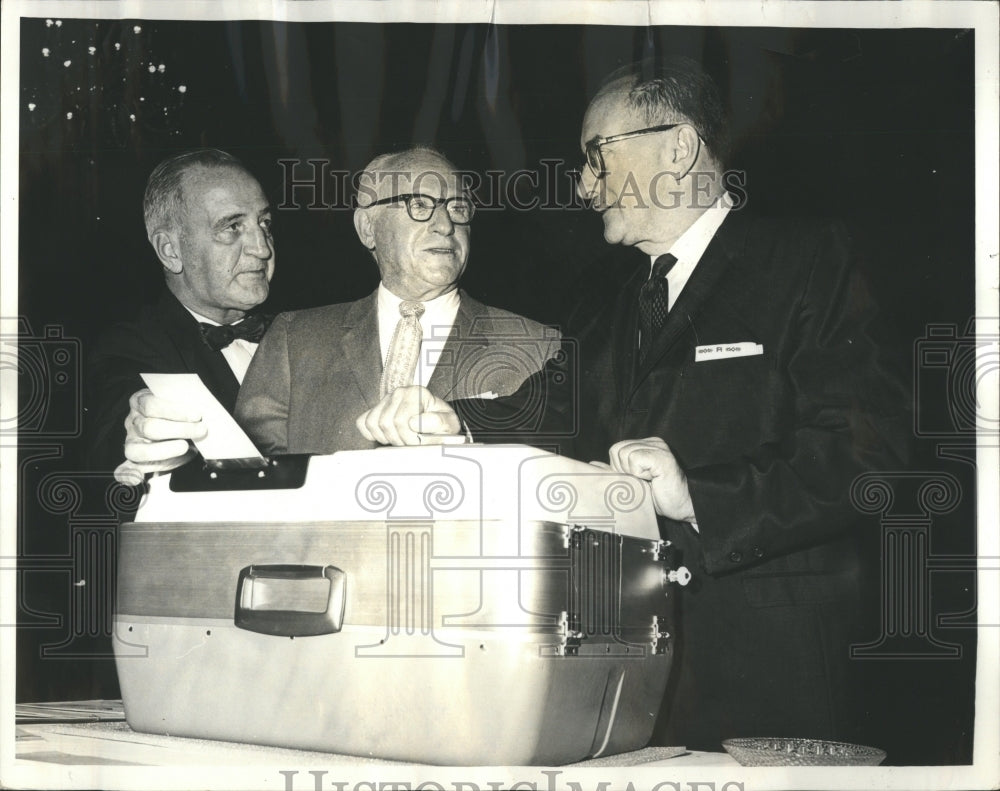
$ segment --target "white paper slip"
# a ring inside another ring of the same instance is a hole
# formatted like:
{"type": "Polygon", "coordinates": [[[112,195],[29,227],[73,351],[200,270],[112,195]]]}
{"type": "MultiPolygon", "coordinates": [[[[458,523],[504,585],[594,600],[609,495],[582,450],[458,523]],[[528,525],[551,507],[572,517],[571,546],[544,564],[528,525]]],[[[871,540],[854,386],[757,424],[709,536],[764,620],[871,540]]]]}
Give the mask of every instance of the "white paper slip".
{"type": "Polygon", "coordinates": [[[257,448],[231,415],[210,392],[197,374],[176,374],[142,373],[142,378],[153,393],[158,397],[182,403],[200,412],[208,431],[205,438],[194,443],[205,459],[263,458],[257,448]]]}
{"type": "Polygon", "coordinates": [[[695,361],[699,362],[737,357],[763,355],[763,345],[748,341],[742,342],[703,345],[695,348],[695,361]]]}

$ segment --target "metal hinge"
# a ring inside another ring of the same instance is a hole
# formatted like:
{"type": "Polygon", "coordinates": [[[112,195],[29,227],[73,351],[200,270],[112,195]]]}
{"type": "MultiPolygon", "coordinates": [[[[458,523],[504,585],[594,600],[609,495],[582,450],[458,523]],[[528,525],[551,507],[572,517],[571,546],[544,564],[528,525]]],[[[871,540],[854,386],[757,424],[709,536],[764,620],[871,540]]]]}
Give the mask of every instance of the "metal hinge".
{"type": "Polygon", "coordinates": [[[563,610],[560,614],[559,626],[560,630],[560,642],[556,649],[556,653],[561,656],[570,656],[577,655],[582,641],[585,637],[585,633],[570,628],[570,614],[563,610]]]}
{"type": "Polygon", "coordinates": [[[654,561],[659,561],[664,551],[672,545],[672,542],[668,540],[660,540],[653,542],[652,552],[654,561]]]}
{"type": "Polygon", "coordinates": [[[566,549],[570,549],[573,537],[578,535],[586,529],[586,526],[577,525],[566,525],[562,527],[563,537],[563,547],[566,549]]]}
{"type": "Polygon", "coordinates": [[[658,616],[654,615],[652,619],[651,637],[650,644],[654,654],[662,654],[666,653],[667,645],[670,636],[669,632],[660,629],[660,624],[658,616]]]}

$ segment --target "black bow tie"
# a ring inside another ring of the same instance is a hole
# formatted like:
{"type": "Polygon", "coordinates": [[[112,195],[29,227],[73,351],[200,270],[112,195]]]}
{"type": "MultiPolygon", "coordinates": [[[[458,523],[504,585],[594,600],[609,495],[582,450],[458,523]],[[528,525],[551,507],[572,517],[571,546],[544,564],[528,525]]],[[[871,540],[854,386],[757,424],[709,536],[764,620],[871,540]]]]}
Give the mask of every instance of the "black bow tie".
{"type": "Polygon", "coordinates": [[[214,351],[222,350],[231,344],[235,339],[239,338],[252,342],[259,342],[267,330],[273,317],[262,313],[252,313],[246,315],[243,320],[238,323],[226,325],[213,325],[199,321],[199,327],[203,341],[214,351]]]}

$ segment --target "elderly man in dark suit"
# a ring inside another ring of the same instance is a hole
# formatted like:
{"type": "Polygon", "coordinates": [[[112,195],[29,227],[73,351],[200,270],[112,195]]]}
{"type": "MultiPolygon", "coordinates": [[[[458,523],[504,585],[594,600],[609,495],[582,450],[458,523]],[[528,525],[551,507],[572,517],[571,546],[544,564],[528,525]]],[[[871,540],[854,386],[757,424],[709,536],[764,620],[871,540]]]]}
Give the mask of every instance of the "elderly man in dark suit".
{"type": "MultiPolygon", "coordinates": [[[[696,580],[683,592],[674,670],[656,734],[661,742],[717,751],[724,738],[747,736],[850,737],[848,655],[858,611],[859,567],[854,531],[859,518],[849,496],[853,479],[866,471],[902,465],[906,452],[908,398],[877,327],[878,314],[855,267],[849,237],[838,223],[758,217],[737,209],[723,185],[725,140],[721,101],[712,82],[694,63],[679,61],[636,64],[609,79],[586,109],[580,141],[586,160],[579,188],[603,219],[605,241],[642,252],[631,278],[583,303],[567,327],[566,355],[511,399],[452,403],[476,439],[500,438],[490,426],[511,426],[518,413],[535,415],[531,400],[544,394],[544,421],[521,439],[561,444],[563,452],[584,460],[607,459],[612,467],[650,480],[663,538],[673,541],[696,580]],[[580,382],[576,393],[560,382],[580,382]]],[[[376,442],[413,443],[417,432],[459,432],[459,419],[450,406],[423,390],[398,390],[357,421],[376,442]]],[[[502,439],[518,438],[505,428],[502,439]]]]}
{"type": "Polygon", "coordinates": [[[266,325],[266,316],[251,312],[267,298],[275,266],[270,206],[259,183],[237,159],[224,151],[209,149],[181,153],[160,163],[149,176],[144,198],[144,217],[149,240],[164,270],[165,290],[157,303],[144,309],[135,320],[114,325],[99,339],[87,362],[87,450],[92,468],[112,470],[122,483],[139,484],[144,473],[175,466],[193,454],[188,441],[205,435],[199,416],[184,405],[157,398],[144,386],[140,373],[196,373],[228,411],[235,407],[237,391],[266,325]]]}
{"type": "Polygon", "coordinates": [[[376,291],[359,301],[279,314],[262,343],[240,391],[235,416],[265,453],[303,452],[322,453],[373,447],[375,443],[363,436],[354,423],[358,415],[374,406],[384,394],[401,385],[423,385],[442,399],[510,395],[558,349],[560,334],[524,317],[479,302],[457,287],[469,256],[473,205],[453,164],[433,149],[416,148],[375,158],[362,173],[354,221],[359,240],[370,250],[382,278],[376,291]]]}

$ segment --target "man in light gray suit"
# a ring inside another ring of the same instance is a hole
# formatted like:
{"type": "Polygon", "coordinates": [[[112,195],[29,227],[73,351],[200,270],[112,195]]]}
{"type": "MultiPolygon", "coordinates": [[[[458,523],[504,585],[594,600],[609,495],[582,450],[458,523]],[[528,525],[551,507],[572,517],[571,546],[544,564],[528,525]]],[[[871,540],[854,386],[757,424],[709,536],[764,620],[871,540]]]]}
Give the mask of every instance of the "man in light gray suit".
{"type": "Polygon", "coordinates": [[[241,388],[234,414],[263,453],[322,453],[375,447],[356,427],[356,418],[377,404],[386,391],[384,370],[398,322],[415,309],[419,324],[417,365],[396,384],[423,385],[442,400],[509,395],[559,349],[559,333],[525,317],[480,303],[457,287],[468,258],[474,207],[453,164],[433,149],[416,148],[375,158],[362,174],[354,223],[359,239],[372,253],[382,279],[376,291],[359,301],[279,314],[262,341],[241,388]]]}

